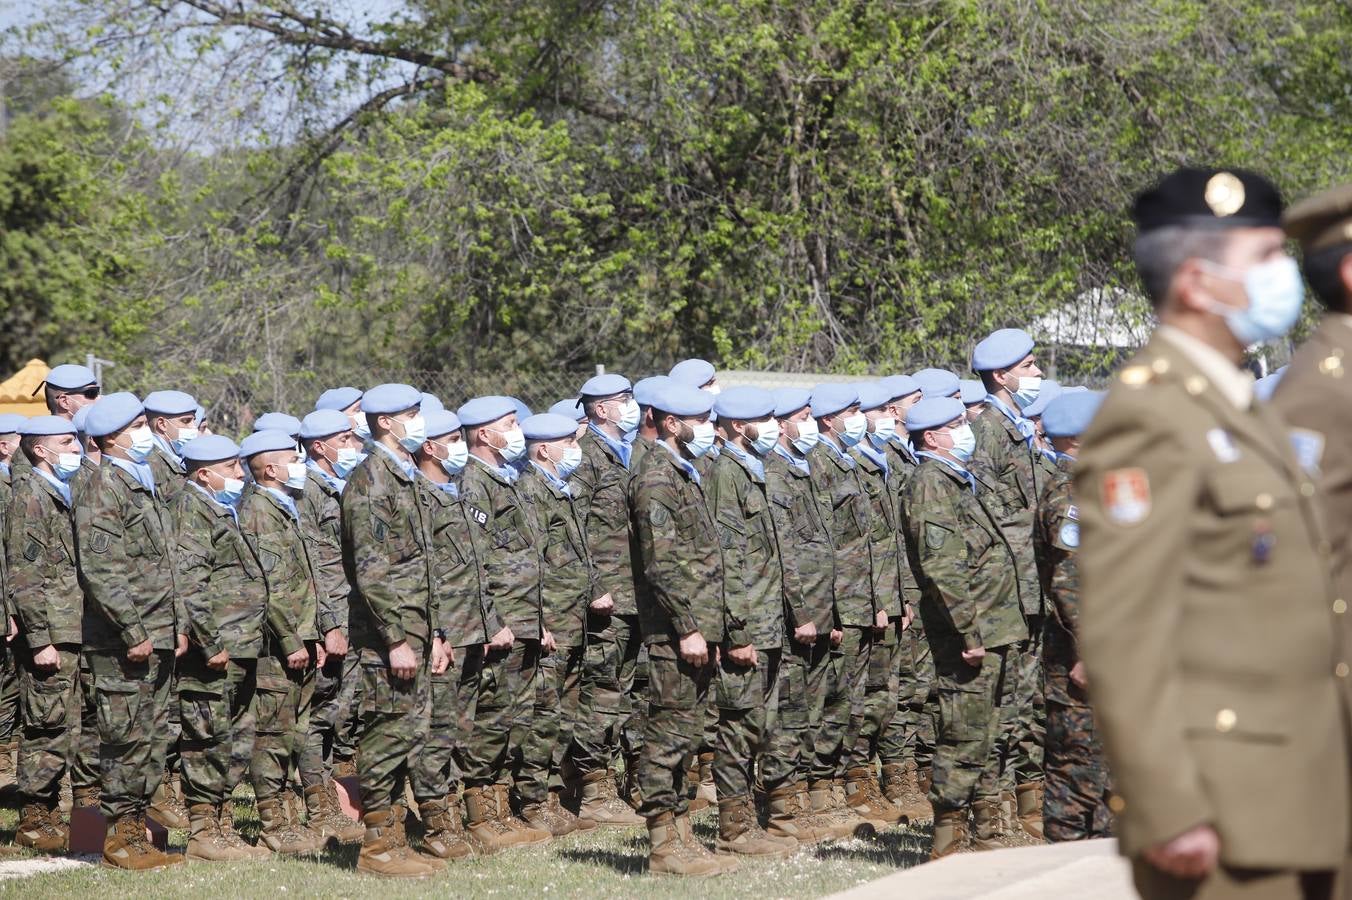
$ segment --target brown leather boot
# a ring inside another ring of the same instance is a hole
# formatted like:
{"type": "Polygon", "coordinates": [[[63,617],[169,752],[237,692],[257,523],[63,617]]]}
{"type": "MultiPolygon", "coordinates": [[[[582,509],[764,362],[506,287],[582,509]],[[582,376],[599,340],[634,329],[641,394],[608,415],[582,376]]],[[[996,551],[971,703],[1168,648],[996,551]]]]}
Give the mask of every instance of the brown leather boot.
{"type": "Polygon", "coordinates": [[[877,828],[848,807],[837,802],[833,780],[822,779],[811,782],[808,792],[811,811],[826,820],[831,825],[831,837],[836,838],[860,837],[865,838],[876,835],[877,828]]]}
{"type": "Polygon", "coordinates": [[[101,789],[97,786],[87,787],[74,788],[72,794],[72,800],[73,808],[79,808],[98,807],[101,800],[101,789]]]}
{"type": "Polygon", "coordinates": [[[555,816],[573,825],[575,831],[586,831],[594,829],[598,826],[594,821],[582,819],[570,811],[563,803],[561,797],[562,789],[554,789],[550,791],[548,803],[550,813],[555,816]]]}
{"type": "Polygon", "coordinates": [[[1003,831],[1000,819],[1000,804],[997,799],[987,798],[978,798],[972,805],[973,826],[971,840],[972,846],[977,850],[994,850],[1010,846],[1002,839],[1003,831]]]}
{"type": "Polygon", "coordinates": [[[166,828],[179,829],[187,829],[190,824],[187,808],[183,803],[178,789],[179,783],[179,776],[167,773],[152,797],[152,801],[147,811],[147,815],[166,828]]]}
{"type": "Polygon", "coordinates": [[[343,759],[335,759],[333,763],[332,777],[336,779],[342,777],[354,777],[358,775],[355,764],[355,759],[347,758],[343,759]]]}
{"type": "Polygon", "coordinates": [[[427,878],[444,870],[444,864],[439,861],[414,853],[403,839],[397,812],[391,808],[366,812],[363,816],[365,832],[357,863],[357,871],[387,878],[427,878]]]}
{"type": "Polygon", "coordinates": [[[361,824],[354,821],[341,811],[331,783],[325,783],[305,788],[304,794],[307,813],[307,823],[311,831],[316,832],[324,843],[331,838],[342,844],[353,844],[361,841],[365,830],[361,824]]]}
{"type": "Polygon", "coordinates": [[[220,829],[219,812],[212,803],[193,804],[189,807],[190,833],[185,855],[186,859],[206,861],[234,861],[254,858],[254,854],[232,844],[223,837],[220,829]]]}
{"type": "Polygon", "coordinates": [[[495,784],[497,798],[496,807],[500,822],[519,835],[520,842],[519,846],[539,846],[553,839],[549,830],[532,826],[512,811],[510,800],[510,790],[507,784],[495,784]]]}
{"type": "Polygon", "coordinates": [[[1042,816],[1043,782],[1037,781],[1017,785],[1015,790],[1018,822],[1024,832],[1038,843],[1045,841],[1042,816]]]}
{"type": "Polygon", "coordinates": [[[264,844],[272,851],[279,854],[290,855],[309,853],[315,851],[315,836],[310,831],[294,828],[281,796],[256,802],[256,807],[260,823],[260,843],[264,844]]]}
{"type": "Polygon", "coordinates": [[[463,859],[472,856],[474,851],[465,836],[459,803],[454,797],[438,801],[426,801],[419,804],[419,812],[424,828],[422,843],[425,852],[441,859],[463,859]]]}
{"type": "Polygon", "coordinates": [[[136,871],[144,871],[164,868],[184,862],[183,855],[162,853],[153,847],[146,838],[144,818],[140,815],[134,814],[121,817],[113,821],[105,838],[102,860],[103,865],[113,868],[136,871]]]}
{"type": "Polygon", "coordinates": [[[664,812],[647,821],[650,842],[649,873],[657,875],[671,875],[687,877],[708,877],[724,874],[724,867],[704,848],[692,847],[683,840],[672,813],[664,812]]]}
{"type": "Polygon", "coordinates": [[[933,811],[927,797],[920,790],[917,765],[912,759],[903,763],[889,764],[882,766],[883,788],[884,797],[899,810],[902,824],[912,824],[932,819],[933,811]]]}
{"type": "Polygon", "coordinates": [[[882,831],[888,829],[890,823],[882,818],[868,814],[868,811],[856,807],[849,802],[845,778],[836,778],[833,782],[833,796],[835,803],[839,806],[850,810],[865,820],[877,831],[882,831]]]}
{"type": "Polygon", "coordinates": [[[601,827],[631,827],[645,824],[645,820],[634,812],[629,806],[613,794],[613,783],[605,770],[596,770],[582,776],[582,799],[578,813],[579,818],[589,820],[601,827]]]}
{"type": "Polygon", "coordinates": [[[930,855],[930,860],[936,860],[944,857],[971,850],[968,829],[968,810],[964,808],[953,810],[936,810],[930,855]]]}
{"type": "Polygon", "coordinates": [[[790,855],[797,850],[797,842],[793,837],[779,838],[771,837],[759,825],[750,799],[745,797],[719,799],[719,829],[715,848],[718,853],[730,853],[759,858],[782,858],[790,855]]]}
{"type": "Polygon", "coordinates": [[[498,798],[494,785],[481,787],[465,788],[464,799],[467,817],[467,836],[472,847],[479,855],[490,855],[519,846],[522,842],[520,835],[499,820],[496,807],[498,798]]]}
{"type": "Polygon", "coordinates": [[[799,805],[802,783],[788,783],[773,789],[767,794],[768,820],[765,831],[773,838],[793,838],[801,847],[818,843],[831,835],[833,829],[813,817],[799,805]]]}
{"type": "Polygon", "coordinates": [[[233,824],[234,814],[234,805],[233,800],[227,797],[217,809],[218,828],[223,840],[232,847],[247,854],[247,858],[257,860],[268,859],[273,856],[272,851],[264,844],[255,845],[249,843],[238,833],[233,824]]]}
{"type": "Polygon", "coordinates": [[[882,822],[884,827],[899,824],[901,812],[883,797],[875,779],[870,765],[850,768],[846,773],[845,787],[847,804],[864,818],[874,822],[882,822]]]}
{"type": "Polygon", "coordinates": [[[67,849],[69,838],[69,829],[61,821],[58,807],[36,802],[24,803],[20,820],[17,825],[14,840],[16,844],[46,853],[57,853],[67,849]]]}

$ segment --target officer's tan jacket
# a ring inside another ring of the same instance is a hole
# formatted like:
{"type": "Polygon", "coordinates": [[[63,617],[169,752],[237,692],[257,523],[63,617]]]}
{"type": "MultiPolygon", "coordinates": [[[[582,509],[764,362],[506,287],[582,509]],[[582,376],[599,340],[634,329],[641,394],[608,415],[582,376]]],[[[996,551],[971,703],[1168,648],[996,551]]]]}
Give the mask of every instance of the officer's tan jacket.
{"type": "Polygon", "coordinates": [[[1339,687],[1348,674],[1337,630],[1336,595],[1328,576],[1325,537],[1314,484],[1299,467],[1282,425],[1271,410],[1226,397],[1231,380],[1205,375],[1204,359],[1157,333],[1115,382],[1085,437],[1074,480],[1083,533],[1079,561],[1082,578],[1081,649],[1117,792],[1122,853],[1131,856],[1205,822],[1220,833],[1222,861],[1234,867],[1320,869],[1341,865],[1348,840],[1348,743],[1339,687]]]}

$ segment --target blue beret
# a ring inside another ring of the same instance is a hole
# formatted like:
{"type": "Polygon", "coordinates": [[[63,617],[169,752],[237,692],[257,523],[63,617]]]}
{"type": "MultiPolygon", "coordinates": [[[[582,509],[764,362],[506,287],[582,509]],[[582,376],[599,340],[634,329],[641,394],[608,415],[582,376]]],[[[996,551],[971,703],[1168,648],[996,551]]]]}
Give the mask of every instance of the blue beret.
{"type": "Polygon", "coordinates": [[[407,384],[388,383],[379,385],[368,390],[362,395],[361,411],[370,414],[392,414],[399,413],[420,405],[422,400],[422,393],[407,384]]]}
{"type": "Polygon", "coordinates": [[[522,401],[515,397],[509,397],[513,404],[517,413],[518,423],[531,416],[533,411],[522,401]]]}
{"type": "Polygon", "coordinates": [[[195,411],[195,424],[199,426],[206,419],[207,413],[207,409],[203,406],[199,404],[195,411]]]}
{"type": "Polygon", "coordinates": [[[261,430],[255,432],[247,437],[241,442],[239,456],[243,459],[247,459],[257,454],[272,451],[295,450],[295,438],[286,432],[278,430],[261,430]]]}
{"type": "MultiPolygon", "coordinates": [[[[22,425],[26,420],[26,417],[16,414],[0,414],[0,434],[18,433],[22,425]]],[[[85,405],[76,414],[77,419],[80,413],[89,409],[91,405],[85,405]]]]}
{"type": "Polygon", "coordinates": [[[966,406],[987,401],[988,393],[984,385],[980,380],[963,379],[960,383],[960,399],[966,406]]]}
{"type": "Polygon", "coordinates": [[[436,396],[426,392],[421,392],[421,399],[420,412],[425,415],[429,412],[434,411],[444,411],[445,407],[442,401],[436,396]]]}
{"type": "Polygon", "coordinates": [[[566,399],[553,404],[548,410],[551,414],[567,416],[576,422],[580,422],[586,420],[586,415],[581,403],[580,399],[566,399]]]}
{"type": "Polygon", "coordinates": [[[182,458],[188,461],[200,463],[209,463],[238,458],[242,449],[226,436],[213,434],[199,437],[184,444],[181,451],[182,458]]]}
{"type": "Polygon", "coordinates": [[[339,387],[326,390],[319,397],[315,405],[315,410],[331,409],[344,410],[362,399],[363,392],[353,387],[339,387]]]}
{"type": "Polygon", "coordinates": [[[712,411],[714,395],[687,384],[670,379],[666,384],[660,385],[654,393],[652,407],[659,411],[677,416],[690,417],[705,415],[712,411]]]}
{"type": "Polygon", "coordinates": [[[775,416],[781,418],[789,416],[810,405],[811,392],[801,388],[779,388],[772,392],[775,402],[775,416]]]}
{"type": "Polygon", "coordinates": [[[277,412],[267,412],[257,417],[253,424],[253,432],[269,430],[285,432],[293,438],[299,435],[301,427],[301,421],[295,417],[285,413],[277,412]]]}
{"type": "Polygon", "coordinates": [[[628,379],[618,374],[607,373],[594,376],[583,384],[579,394],[586,398],[605,397],[630,391],[634,388],[628,379]]]}
{"type": "Polygon", "coordinates": [[[1089,426],[1104,397],[1104,392],[1067,390],[1049,404],[1042,416],[1043,430],[1048,437],[1077,437],[1089,426]]]}
{"type": "Polygon", "coordinates": [[[857,385],[861,411],[867,411],[881,408],[893,400],[894,396],[888,388],[880,382],[870,382],[857,385]]]}
{"type": "Polygon", "coordinates": [[[516,412],[516,405],[512,398],[503,396],[485,396],[472,399],[459,408],[458,415],[463,427],[471,428],[491,423],[516,412]]]}
{"type": "Polygon", "coordinates": [[[907,411],[905,427],[908,432],[913,432],[940,427],[966,415],[965,407],[959,399],[950,397],[924,397],[907,411]]]}
{"type": "Polygon", "coordinates": [[[460,420],[455,413],[442,409],[424,413],[425,427],[425,433],[428,438],[441,437],[461,430],[462,425],[460,420]]]}
{"type": "Polygon", "coordinates": [[[760,420],[773,415],[775,407],[774,395],[769,391],[751,386],[734,386],[716,396],[713,409],[721,419],[751,420],[760,420]]]}
{"type": "Polygon", "coordinates": [[[324,409],[308,413],[301,424],[298,436],[303,440],[311,440],[343,433],[352,430],[352,420],[339,409],[324,409]]]}
{"type": "Polygon", "coordinates": [[[196,412],[198,407],[196,399],[185,392],[174,390],[163,390],[150,393],[143,400],[143,407],[147,414],[157,414],[167,416],[178,416],[196,412]]]}
{"type": "Polygon", "coordinates": [[[813,388],[810,397],[811,413],[814,418],[834,414],[858,403],[859,397],[856,389],[852,385],[836,383],[824,383],[813,388]]]}
{"type": "Polygon", "coordinates": [[[521,427],[524,437],[529,441],[542,441],[555,440],[575,436],[578,422],[573,417],[556,415],[551,413],[543,413],[530,416],[521,422],[521,427]]]}
{"type": "Polygon", "coordinates": [[[118,432],[143,413],[143,408],[140,402],[132,393],[118,392],[102,396],[93,404],[86,420],[86,433],[92,437],[102,437],[118,432]]]}
{"type": "Polygon", "coordinates": [[[51,369],[44,383],[59,390],[74,390],[96,384],[97,380],[93,371],[83,365],[69,364],[63,364],[51,369]]]}
{"type": "Polygon", "coordinates": [[[637,403],[644,407],[651,407],[656,392],[661,386],[671,381],[669,376],[657,375],[642,379],[634,385],[634,396],[637,403]]]}
{"type": "Polygon", "coordinates": [[[1255,396],[1262,401],[1269,401],[1273,393],[1280,382],[1286,370],[1285,365],[1274,372],[1256,381],[1254,387],[1255,396]]]}
{"type": "Polygon", "coordinates": [[[994,332],[977,344],[972,357],[972,369],[978,372],[1006,368],[1015,365],[1027,357],[1034,347],[1033,338],[1026,332],[1020,329],[1001,329],[994,332]]]}
{"type": "Polygon", "coordinates": [[[68,434],[77,434],[77,429],[72,421],[60,416],[45,415],[27,419],[18,432],[24,436],[44,436],[68,434]]]}
{"type": "Polygon", "coordinates": [[[677,363],[669,372],[669,378],[693,387],[700,388],[715,378],[715,367],[705,360],[692,358],[677,363]]]}
{"type": "Polygon", "coordinates": [[[879,381],[891,394],[890,399],[896,399],[908,396],[914,393],[921,391],[921,387],[911,375],[900,374],[886,377],[879,381]]]}
{"type": "Polygon", "coordinates": [[[1042,415],[1051,402],[1063,393],[1063,388],[1058,382],[1044,379],[1041,384],[1040,391],[1032,403],[1022,409],[1022,415],[1026,418],[1034,418],[1042,415]]]}
{"type": "Polygon", "coordinates": [[[927,368],[914,373],[913,378],[920,386],[924,397],[950,397],[960,392],[960,380],[957,375],[949,371],[935,368],[927,368]]]}

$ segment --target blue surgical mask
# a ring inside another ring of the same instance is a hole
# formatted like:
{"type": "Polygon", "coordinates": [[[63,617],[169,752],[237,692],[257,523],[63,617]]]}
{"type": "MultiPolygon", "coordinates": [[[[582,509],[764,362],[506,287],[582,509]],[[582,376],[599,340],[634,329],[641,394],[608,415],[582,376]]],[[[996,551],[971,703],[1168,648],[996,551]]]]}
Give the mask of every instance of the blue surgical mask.
{"type": "Polygon", "coordinates": [[[1040,393],[1043,380],[1040,376],[1021,376],[1019,380],[1019,386],[1012,396],[1020,409],[1027,408],[1036,400],[1040,393]]]}
{"type": "Polygon", "coordinates": [[[284,483],[286,487],[296,490],[302,490],[306,487],[307,473],[307,468],[304,463],[299,462],[287,463],[287,477],[284,483]]]}
{"type": "Polygon", "coordinates": [[[506,443],[500,452],[507,462],[516,462],[521,460],[525,457],[527,448],[524,436],[519,426],[500,434],[506,443]]]}
{"type": "Polygon", "coordinates": [[[214,492],[214,496],[217,502],[225,506],[234,507],[241,499],[245,484],[242,480],[228,477],[223,479],[223,487],[219,490],[214,492]]]}
{"type": "Polygon", "coordinates": [[[175,453],[181,455],[185,444],[195,439],[199,436],[199,430],[195,427],[185,427],[179,429],[177,437],[171,441],[171,445],[175,453]]]}
{"type": "Polygon", "coordinates": [[[566,480],[575,472],[582,462],[582,452],[580,447],[569,447],[564,450],[561,460],[556,463],[557,476],[561,480],[566,480]]]}
{"type": "Polygon", "coordinates": [[[636,431],[640,423],[641,411],[637,403],[631,397],[625,404],[617,424],[618,429],[624,434],[636,431]]]}
{"type": "Polygon", "coordinates": [[[143,426],[132,430],[128,433],[131,443],[127,450],[128,456],[132,462],[142,463],[148,458],[154,447],[154,437],[149,427],[143,426]]]}
{"type": "Polygon", "coordinates": [[[69,482],[81,468],[82,456],[77,453],[59,453],[56,462],[53,467],[55,475],[63,482],[69,482]]]}
{"type": "Polygon", "coordinates": [[[959,460],[966,462],[970,460],[976,448],[976,440],[970,424],[965,423],[949,432],[954,444],[951,452],[959,460]]]}
{"type": "Polygon", "coordinates": [[[367,454],[355,448],[340,448],[337,452],[336,458],[332,463],[335,474],[341,479],[346,479],[353,469],[365,459],[367,454]]]}
{"type": "Polygon", "coordinates": [[[847,447],[853,447],[861,441],[867,431],[867,417],[860,412],[845,418],[842,424],[842,430],[839,436],[843,445],[847,447]]]}
{"type": "Polygon", "coordinates": [[[415,452],[426,441],[426,432],[425,421],[421,414],[416,414],[412,418],[404,420],[400,423],[404,433],[398,440],[401,447],[409,453],[415,452]]]}
{"type": "Polygon", "coordinates": [[[456,476],[464,469],[468,459],[468,447],[464,440],[446,444],[448,457],[439,461],[443,469],[449,476],[456,476]]]}
{"type": "Polygon", "coordinates": [[[713,448],[715,441],[715,430],[712,423],[707,421],[691,425],[693,436],[690,441],[685,442],[686,449],[696,458],[704,456],[713,448]]]}
{"type": "Polygon", "coordinates": [[[792,445],[800,453],[805,455],[814,446],[819,442],[819,430],[814,419],[809,418],[795,423],[799,436],[791,441],[792,445]]]}
{"type": "Polygon", "coordinates": [[[778,422],[772,419],[756,424],[758,436],[751,444],[753,451],[759,456],[763,457],[771,453],[778,442],[780,434],[778,422]]]}
{"type": "Polygon", "coordinates": [[[365,414],[359,413],[352,417],[353,425],[353,431],[364,441],[370,439],[371,434],[365,414]]]}
{"type": "Polygon", "coordinates": [[[884,417],[875,420],[874,425],[873,437],[876,442],[880,446],[891,440],[896,435],[896,420],[891,417],[884,417]]]}
{"type": "Polygon", "coordinates": [[[1212,311],[1223,316],[1227,326],[1238,341],[1246,346],[1284,337],[1299,319],[1304,295],[1304,288],[1298,264],[1289,256],[1282,257],[1254,266],[1240,274],[1226,267],[1203,261],[1204,267],[1221,277],[1243,283],[1250,304],[1244,309],[1235,309],[1215,302],[1211,304],[1212,311]]]}

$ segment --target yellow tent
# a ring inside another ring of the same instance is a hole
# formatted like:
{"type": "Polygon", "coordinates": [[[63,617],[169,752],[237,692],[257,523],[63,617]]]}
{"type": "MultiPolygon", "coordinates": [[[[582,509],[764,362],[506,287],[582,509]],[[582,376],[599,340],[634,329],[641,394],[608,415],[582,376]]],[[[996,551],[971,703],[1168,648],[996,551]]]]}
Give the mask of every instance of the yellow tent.
{"type": "Polygon", "coordinates": [[[0,384],[0,413],[15,413],[29,417],[47,414],[46,406],[39,389],[46,379],[51,369],[43,360],[32,359],[18,372],[0,384]]]}

